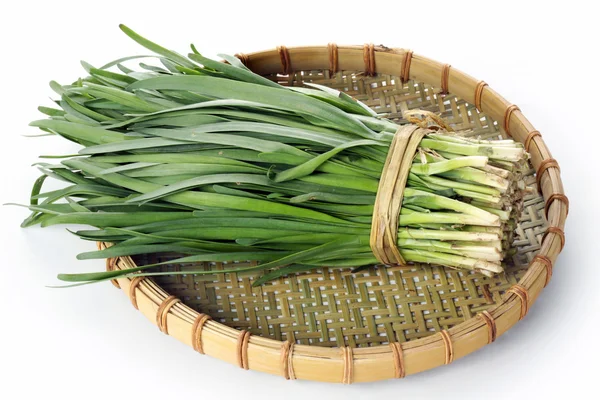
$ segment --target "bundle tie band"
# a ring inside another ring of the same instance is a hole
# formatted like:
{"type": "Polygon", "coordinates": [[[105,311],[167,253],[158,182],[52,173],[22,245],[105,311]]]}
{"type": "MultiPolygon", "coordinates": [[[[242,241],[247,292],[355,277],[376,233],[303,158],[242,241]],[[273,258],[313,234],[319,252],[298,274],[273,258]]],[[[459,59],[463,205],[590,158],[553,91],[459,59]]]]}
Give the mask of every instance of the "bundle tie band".
{"type": "Polygon", "coordinates": [[[422,139],[429,131],[413,125],[406,125],[398,128],[390,147],[379,183],[374,206],[370,236],[370,246],[374,255],[380,263],[390,265],[402,265],[406,264],[397,246],[397,240],[400,212],[404,190],[414,155],[422,139]]]}

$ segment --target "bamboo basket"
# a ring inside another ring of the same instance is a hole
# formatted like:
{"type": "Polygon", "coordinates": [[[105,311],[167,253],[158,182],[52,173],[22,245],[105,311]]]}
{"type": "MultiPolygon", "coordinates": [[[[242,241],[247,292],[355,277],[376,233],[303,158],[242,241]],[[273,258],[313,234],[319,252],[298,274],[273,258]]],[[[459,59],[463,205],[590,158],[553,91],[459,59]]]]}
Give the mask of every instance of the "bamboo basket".
{"type": "MultiPolygon", "coordinates": [[[[403,49],[392,49],[381,46],[330,46],[279,48],[273,50],[236,56],[253,71],[285,85],[300,85],[304,82],[314,82],[346,92],[391,119],[400,121],[404,110],[416,108],[437,112],[459,133],[489,139],[513,138],[523,143],[531,155],[531,170],[525,181],[539,190],[538,194],[528,196],[513,246],[517,250],[502,274],[491,279],[472,272],[418,264],[408,267],[375,267],[354,274],[347,270],[324,268],[283,278],[252,289],[253,274],[175,275],[153,278],[120,278],[112,282],[127,294],[133,305],[165,333],[192,347],[199,352],[248,369],[279,375],[285,378],[347,383],[399,378],[452,362],[492,342],[523,318],[551,277],[553,265],[564,244],[564,226],[568,211],[568,200],[564,194],[558,163],[553,159],[540,134],[517,107],[503,98],[486,84],[456,69],[403,49]]],[[[107,260],[107,269],[134,268],[135,264],[168,260],[172,255],[124,257],[107,260]]],[[[171,264],[161,269],[168,272],[211,267],[209,263],[197,265],[171,264]]],[[[212,268],[221,268],[227,263],[212,263],[212,268]]],[[[97,243],[102,249],[110,243],[97,243]]]]}

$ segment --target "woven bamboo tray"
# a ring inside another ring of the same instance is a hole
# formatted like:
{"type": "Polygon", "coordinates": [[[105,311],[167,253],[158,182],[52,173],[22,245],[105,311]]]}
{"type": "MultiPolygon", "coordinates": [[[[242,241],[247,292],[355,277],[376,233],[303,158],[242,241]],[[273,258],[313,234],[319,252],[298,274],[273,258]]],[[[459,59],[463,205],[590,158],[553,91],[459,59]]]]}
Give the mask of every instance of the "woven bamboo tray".
{"type": "MultiPolygon", "coordinates": [[[[402,49],[392,49],[380,46],[330,46],[286,48],[236,56],[252,70],[285,85],[300,85],[304,82],[314,82],[346,92],[392,120],[401,120],[403,110],[418,108],[439,113],[456,130],[466,135],[490,139],[512,138],[524,143],[531,156],[531,169],[526,182],[538,188],[540,193],[525,198],[525,208],[513,245],[516,251],[502,275],[488,278],[476,273],[418,264],[410,267],[376,267],[354,274],[347,270],[325,268],[280,279],[252,289],[253,274],[173,275],[154,278],[121,278],[113,282],[127,294],[134,306],[165,333],[192,347],[197,351],[239,366],[282,376],[286,378],[348,383],[398,378],[452,362],[492,342],[523,318],[551,277],[553,265],[564,244],[564,226],[568,210],[568,200],[564,194],[558,166],[539,133],[516,106],[507,101],[487,85],[452,67],[402,49]]],[[[123,257],[107,260],[107,269],[133,268],[137,264],[167,260],[175,255],[166,254],[161,256],[123,257]]],[[[195,265],[171,264],[161,269],[167,272],[211,267],[210,262],[195,265]]],[[[227,263],[211,263],[213,268],[223,268],[227,263]]],[[[99,243],[101,248],[111,244],[99,243]]]]}

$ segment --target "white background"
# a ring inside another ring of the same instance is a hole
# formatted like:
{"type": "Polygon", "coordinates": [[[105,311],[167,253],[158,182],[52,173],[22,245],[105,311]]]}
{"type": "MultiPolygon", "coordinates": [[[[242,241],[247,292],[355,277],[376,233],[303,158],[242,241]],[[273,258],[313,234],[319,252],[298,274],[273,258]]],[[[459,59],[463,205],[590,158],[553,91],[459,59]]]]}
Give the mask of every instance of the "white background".
{"type": "Polygon", "coordinates": [[[130,306],[127,297],[108,283],[73,289],[50,289],[58,272],[103,269],[102,261],[75,261],[75,255],[94,246],[69,234],[63,227],[19,229],[19,222],[28,215],[24,209],[0,206],[2,249],[0,287],[0,399],[50,398],[74,399],[199,398],[308,398],[319,395],[325,398],[421,398],[500,399],[513,394],[523,398],[559,398],[596,390],[599,351],[598,236],[598,175],[591,170],[598,167],[598,47],[597,12],[592,1],[546,2],[472,2],[450,1],[438,4],[432,1],[316,2],[266,2],[182,1],[10,2],[3,5],[0,18],[1,134],[0,202],[27,202],[30,186],[39,173],[31,165],[39,154],[67,154],[74,150],[63,140],[51,137],[25,138],[20,135],[38,133],[26,124],[42,116],[36,110],[37,104],[49,105],[51,78],[66,84],[82,74],[80,59],[97,65],[124,55],[147,53],[122,34],[116,25],[124,22],[140,33],[184,54],[192,41],[205,54],[249,52],[286,45],[383,43],[388,46],[409,48],[482,79],[520,108],[541,133],[561,166],[563,181],[572,205],[566,228],[567,244],[556,265],[553,279],[526,318],[495,343],[453,364],[401,380],[348,386],[295,381],[249,371],[201,355],[163,334],[130,306]]]}

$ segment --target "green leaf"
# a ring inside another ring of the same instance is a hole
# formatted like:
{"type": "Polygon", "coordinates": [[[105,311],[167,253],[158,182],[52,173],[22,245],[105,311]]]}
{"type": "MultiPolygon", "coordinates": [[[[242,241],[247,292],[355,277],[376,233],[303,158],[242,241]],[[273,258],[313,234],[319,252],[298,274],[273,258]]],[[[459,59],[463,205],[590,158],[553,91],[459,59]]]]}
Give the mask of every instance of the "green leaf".
{"type": "MultiPolygon", "coordinates": [[[[252,83],[285,90],[282,86],[268,79],[254,73],[244,67],[237,66],[242,63],[238,60],[237,65],[232,65],[210,59],[198,54],[188,54],[189,58],[213,70],[221,72],[227,77],[241,81],[252,83]]],[[[230,60],[236,57],[229,57],[230,60]]]]}
{"type": "Polygon", "coordinates": [[[60,215],[46,221],[42,226],[49,226],[57,224],[76,224],[89,225],[99,227],[106,227],[110,226],[117,227],[123,227],[160,221],[171,221],[189,218],[192,216],[192,212],[158,212],[118,213],[98,212],[80,213],[75,213],[60,215]]]}
{"type": "Polygon", "coordinates": [[[177,53],[167,49],[143,37],[121,23],[119,26],[122,31],[128,36],[139,44],[148,49],[164,57],[185,67],[194,68],[196,65],[183,56],[177,53]]]}
{"type": "Polygon", "coordinates": [[[31,126],[53,130],[61,134],[61,135],[95,144],[117,142],[126,140],[126,136],[121,133],[87,125],[63,121],[51,120],[38,120],[30,123],[31,126]]]}
{"type": "Polygon", "coordinates": [[[335,107],[304,95],[290,91],[250,83],[205,76],[163,76],[136,82],[128,87],[132,89],[187,90],[222,99],[231,99],[257,102],[299,113],[304,116],[309,115],[314,119],[320,120],[317,124],[347,131],[368,139],[377,139],[377,135],[363,124],[335,107]]]}
{"type": "Polygon", "coordinates": [[[279,173],[275,177],[275,182],[284,182],[289,180],[296,179],[312,174],[315,170],[328,160],[336,155],[340,152],[347,149],[358,146],[376,146],[380,143],[370,140],[360,140],[356,141],[341,144],[329,151],[321,154],[302,164],[279,173]]]}

